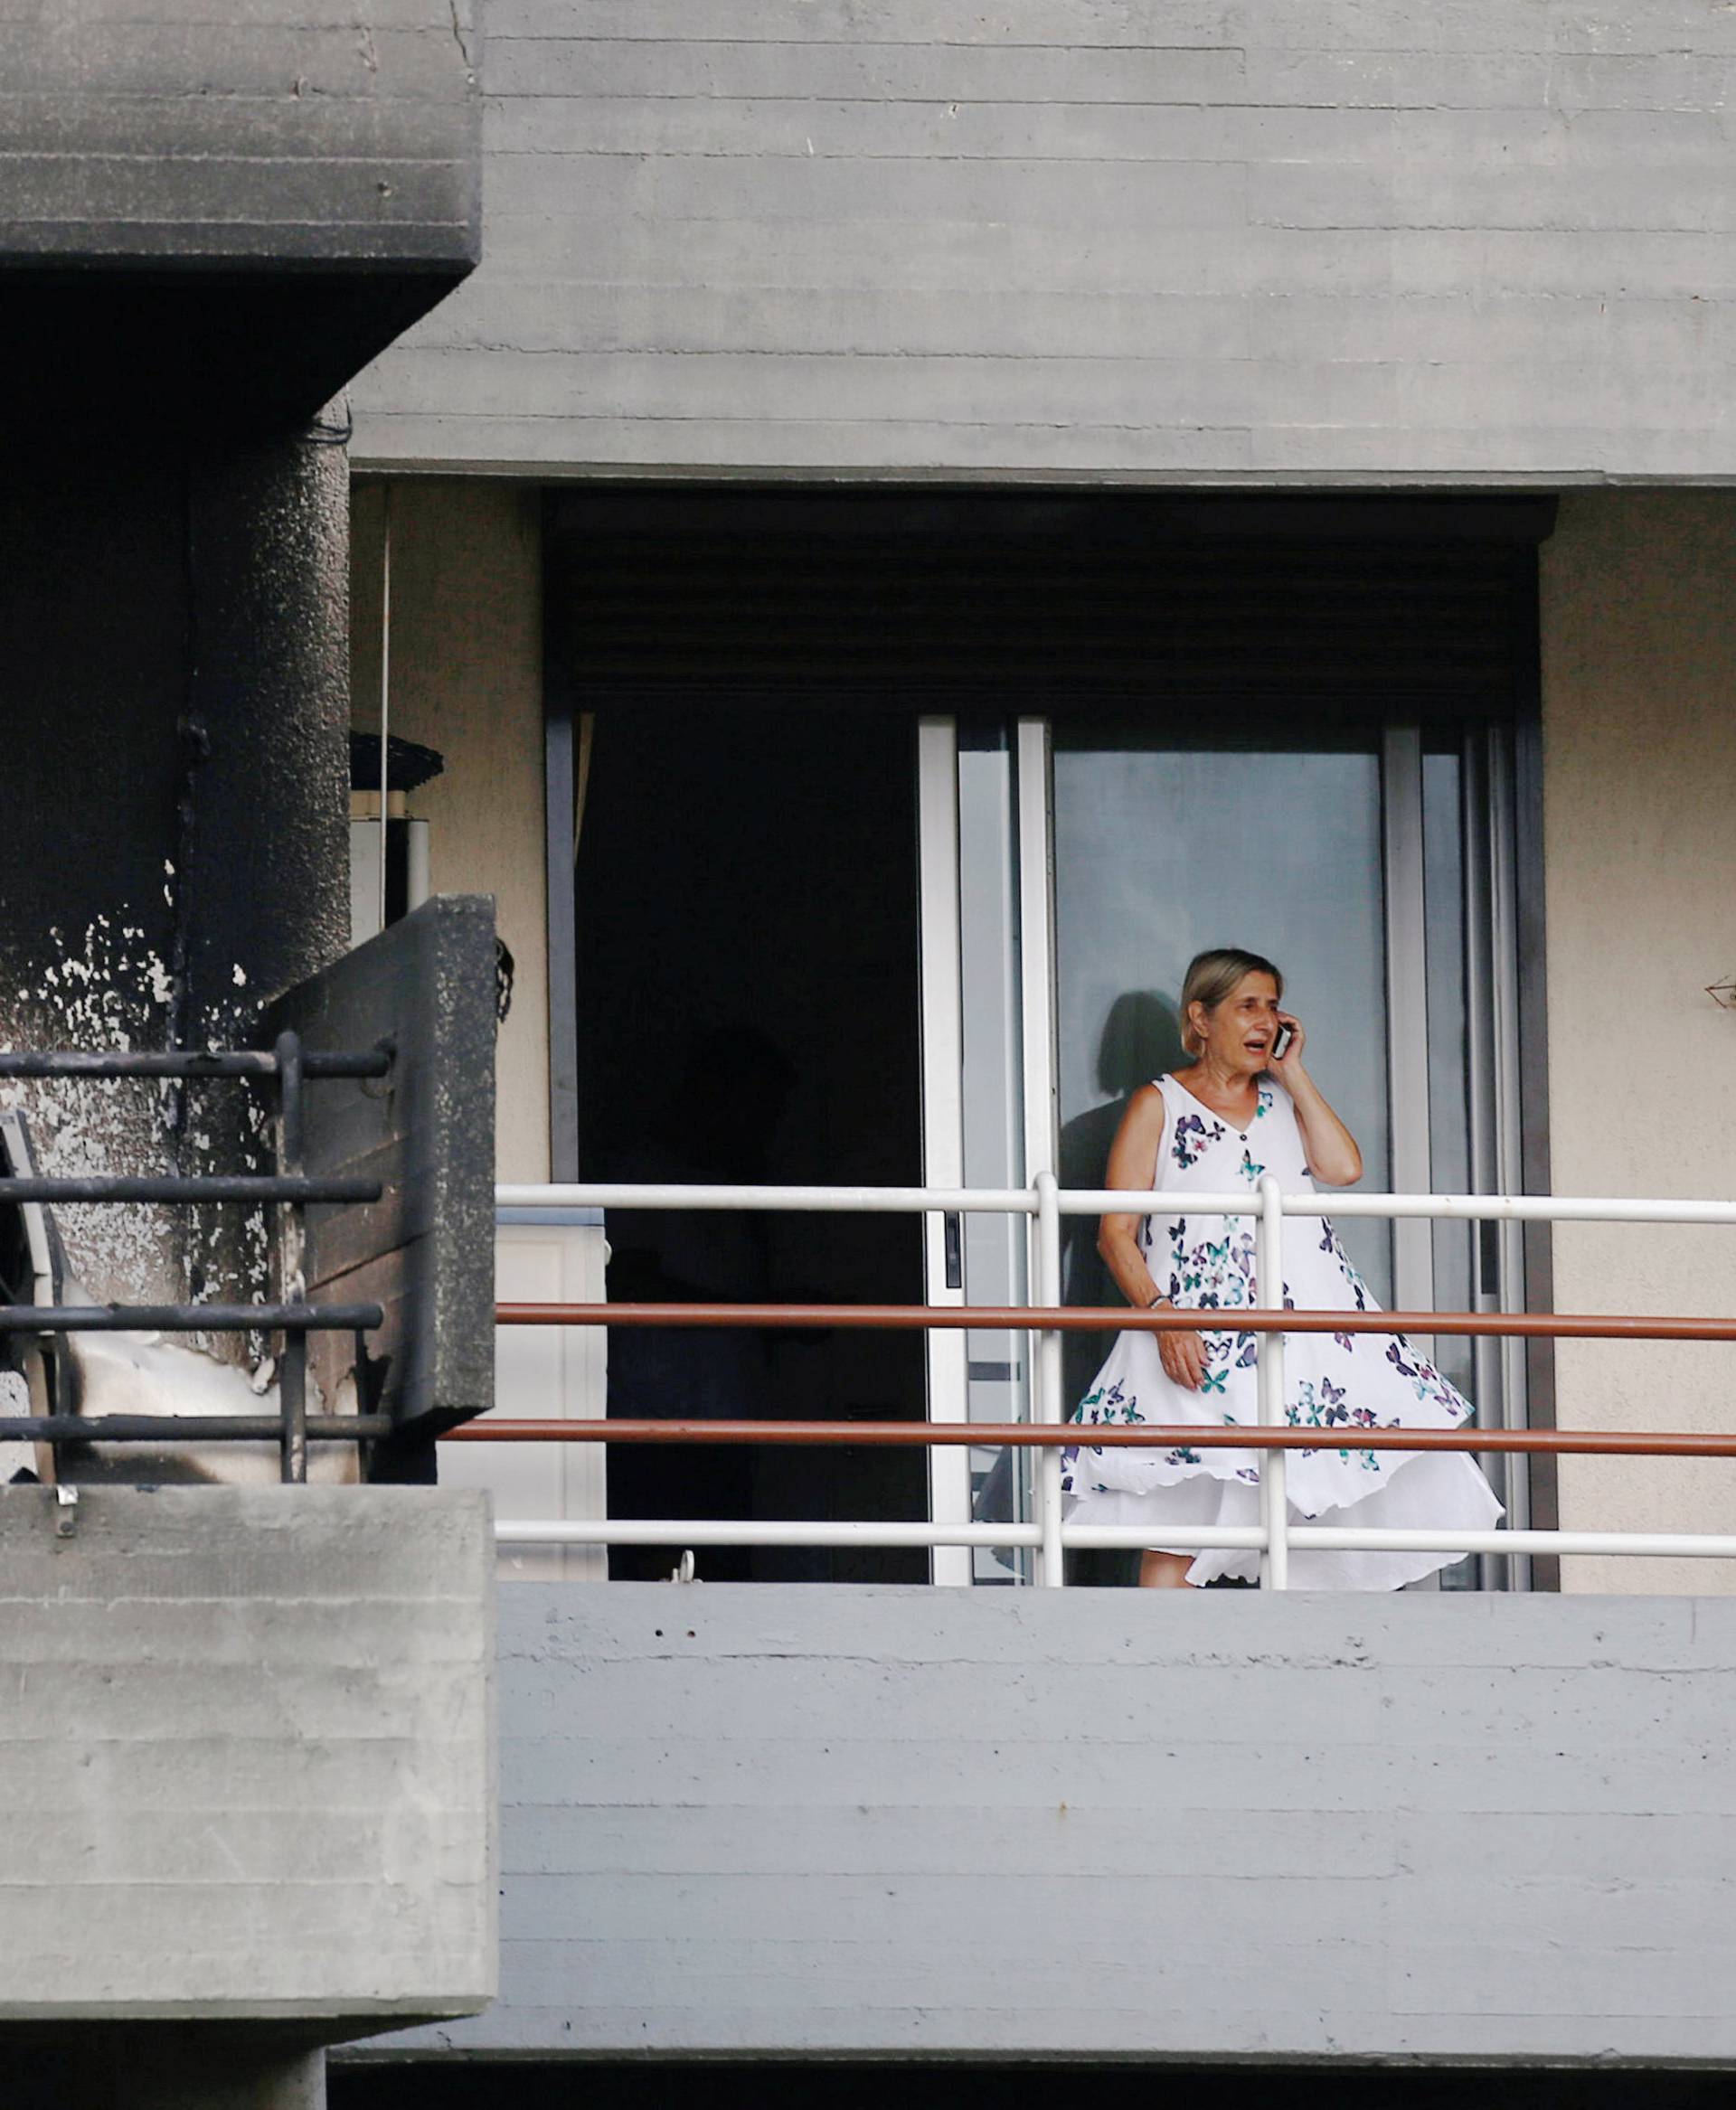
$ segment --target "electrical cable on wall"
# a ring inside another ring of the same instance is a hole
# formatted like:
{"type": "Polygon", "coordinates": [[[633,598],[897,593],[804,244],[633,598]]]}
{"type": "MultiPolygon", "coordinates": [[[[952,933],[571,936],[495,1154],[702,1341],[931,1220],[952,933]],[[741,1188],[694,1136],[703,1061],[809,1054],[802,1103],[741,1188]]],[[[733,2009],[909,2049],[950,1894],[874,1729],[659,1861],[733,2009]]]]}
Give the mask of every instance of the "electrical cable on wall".
{"type": "Polygon", "coordinates": [[[316,418],[308,427],[303,437],[308,445],[330,447],[348,447],[354,437],[354,416],[346,396],[342,400],[343,416],[341,424],[316,418]]]}
{"type": "MultiPolygon", "coordinates": [[[[199,707],[199,610],[193,465],[189,459],[184,480],[184,707],[175,723],[180,752],[175,805],[175,848],[172,871],[169,961],[169,1003],[165,1045],[172,1050],[186,1045],[192,1010],[192,878],[197,843],[197,793],[199,774],[212,746],[199,707]]],[[[187,1096],[184,1080],[175,1080],[168,1093],[169,1126],[178,1138],[186,1121],[187,1096]]]]}
{"type": "Polygon", "coordinates": [[[378,818],[379,830],[377,931],[384,931],[387,920],[388,881],[388,796],[389,777],[392,546],[392,486],[389,481],[382,483],[382,598],[378,818]]]}

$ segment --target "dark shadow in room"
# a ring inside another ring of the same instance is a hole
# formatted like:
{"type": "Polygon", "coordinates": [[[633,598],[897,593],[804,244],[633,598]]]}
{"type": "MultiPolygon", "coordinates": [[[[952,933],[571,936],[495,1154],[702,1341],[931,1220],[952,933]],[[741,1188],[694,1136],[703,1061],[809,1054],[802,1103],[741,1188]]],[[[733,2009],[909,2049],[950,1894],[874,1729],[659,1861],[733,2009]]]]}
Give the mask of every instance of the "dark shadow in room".
{"type": "MultiPolygon", "coordinates": [[[[915,768],[911,721],[891,715],[635,708],[598,711],[577,863],[580,1165],[587,1179],[719,1179],[788,1184],[917,1184],[921,1172],[915,768]]],[[[610,1331],[609,1414],[838,1419],[921,1419],[926,1412],[924,1342],[920,1333],[750,1331],[657,1335],[610,1331]]],[[[611,1211],[609,1297],[919,1303],[924,1298],[920,1225],[914,1217],[611,1211]]],[[[927,1462],[922,1451],[618,1446],[609,1459],[610,1516],[916,1520],[927,1514],[927,1462]]],[[[697,1549],[702,1579],[922,1581],[929,1563],[921,1550],[697,1549]]],[[[682,1548],[611,1549],[612,1577],[667,1577],[682,1548]]]]}
{"type": "MultiPolygon", "coordinates": [[[[703,1031],[691,1046],[679,1088],[653,1110],[656,1126],[644,1141],[617,1140],[611,1177],[648,1183],[764,1183],[772,1144],[796,1082],[794,1066],[763,1033],[746,1025],[703,1031]]],[[[616,1303],[767,1302],[772,1294],[769,1220],[764,1214],[616,1210],[609,1218],[608,1296],[616,1303]]],[[[633,1328],[610,1328],[608,1336],[608,1412],[617,1418],[760,1418],[770,1394],[770,1334],[764,1329],[633,1328]]],[[[746,1517],[753,1514],[753,1453],[741,1448],[621,1446],[609,1454],[610,1512],[622,1516],[746,1517]]],[[[670,1574],[683,1549],[675,1545],[612,1548],[609,1572],[618,1578],[658,1579],[670,1574]]],[[[704,1549],[702,1571],[713,1579],[747,1579],[749,1549],[704,1549]]]]}

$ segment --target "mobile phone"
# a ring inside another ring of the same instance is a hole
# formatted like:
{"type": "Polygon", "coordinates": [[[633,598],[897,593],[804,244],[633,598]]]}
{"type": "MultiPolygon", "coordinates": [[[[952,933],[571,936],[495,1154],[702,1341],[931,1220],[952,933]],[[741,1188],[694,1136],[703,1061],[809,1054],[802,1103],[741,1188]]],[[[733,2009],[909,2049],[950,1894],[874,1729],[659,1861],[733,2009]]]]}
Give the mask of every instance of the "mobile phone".
{"type": "Polygon", "coordinates": [[[1287,1054],[1294,1037],[1294,1028],[1286,1022],[1279,1024],[1272,1047],[1272,1058],[1276,1060],[1282,1060],[1287,1054]]]}

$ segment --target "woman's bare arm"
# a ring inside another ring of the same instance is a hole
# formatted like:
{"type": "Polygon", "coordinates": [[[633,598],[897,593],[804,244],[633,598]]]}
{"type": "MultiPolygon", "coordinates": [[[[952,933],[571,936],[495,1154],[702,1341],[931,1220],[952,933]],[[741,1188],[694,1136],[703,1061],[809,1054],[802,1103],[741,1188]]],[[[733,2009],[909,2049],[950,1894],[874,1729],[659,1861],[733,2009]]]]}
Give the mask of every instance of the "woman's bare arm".
{"type": "MultiPolygon", "coordinates": [[[[1104,1182],[1108,1188],[1150,1192],[1165,1136],[1166,1110],[1161,1089],[1153,1084],[1137,1091],[1123,1117],[1109,1157],[1104,1182]]],[[[1136,1212],[1106,1214],[1100,1220],[1098,1248],[1118,1287],[1134,1308],[1148,1308],[1159,1296],[1138,1244],[1138,1230],[1146,1210],[1136,1212]]],[[[1162,1333],[1158,1338],[1160,1358],[1170,1379],[1190,1389],[1198,1389],[1204,1371],[1204,1351],[1200,1336],[1191,1333],[1162,1333]]]]}
{"type": "MultiPolygon", "coordinates": [[[[1140,1088],[1128,1104],[1111,1147],[1105,1173],[1105,1187],[1150,1192],[1165,1134],[1166,1110],[1162,1093],[1155,1085],[1140,1088]]],[[[1116,1282],[1129,1304],[1138,1309],[1149,1303],[1155,1291],[1137,1238],[1146,1210],[1129,1214],[1107,1214],[1100,1219],[1098,1248],[1116,1282]]]]}
{"type": "Polygon", "coordinates": [[[1279,1013],[1281,1022],[1291,1026],[1294,1037],[1285,1057],[1272,1060],[1269,1068],[1283,1082],[1292,1099],[1310,1173],[1323,1184],[1336,1187],[1351,1186],[1363,1177],[1363,1156],[1354,1136],[1326,1101],[1302,1065],[1301,1057],[1307,1037],[1298,1022],[1288,1013],[1279,1013]]]}

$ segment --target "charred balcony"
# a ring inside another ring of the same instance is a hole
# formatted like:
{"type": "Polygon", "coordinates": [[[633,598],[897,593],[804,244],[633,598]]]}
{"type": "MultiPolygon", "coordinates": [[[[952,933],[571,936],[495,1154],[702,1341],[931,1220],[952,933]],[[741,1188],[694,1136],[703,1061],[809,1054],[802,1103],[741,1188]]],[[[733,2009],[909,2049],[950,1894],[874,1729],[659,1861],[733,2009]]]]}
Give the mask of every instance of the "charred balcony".
{"type": "Polygon", "coordinates": [[[489,1202],[492,922],[486,903],[441,899],[289,993],[268,1013],[268,1046],[228,1050],[66,1050],[0,1053],[0,1082],[14,1090],[63,1082],[182,1092],[192,1083],[267,1095],[243,1167],[189,1170],[172,1149],[160,1170],[46,1173],[37,1161],[28,1114],[15,1104],[0,1117],[0,1441],[14,1447],[14,1474],[55,1480],[233,1476],[212,1445],[275,1443],[283,1482],[307,1481],[310,1446],[358,1446],[362,1478],[433,1478],[427,1442],[491,1401],[485,1340],[493,1281],[487,1244],[465,1238],[470,1218],[489,1202]],[[84,1285],[56,1212],[252,1209],[269,1248],[251,1272],[156,1300],[95,1295],[84,1285]],[[222,1352],[239,1337],[250,1346],[249,1370],[222,1352]],[[448,1126],[439,1113],[463,1107],[468,1120],[448,1126]]]}
{"type": "Polygon", "coordinates": [[[0,271],[11,315],[0,373],[39,419],[75,414],[80,428],[151,414],[168,425],[266,429],[303,422],[474,268],[479,250],[479,146],[475,30],[468,5],[393,0],[345,22],[296,0],[242,0],[216,24],[186,0],[165,0],[125,17],[78,23],[76,39],[51,8],[12,20],[3,31],[7,78],[30,89],[13,99],[4,149],[6,203],[0,211],[0,271]]]}

